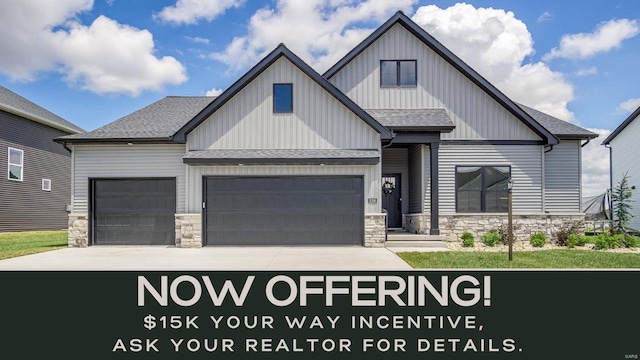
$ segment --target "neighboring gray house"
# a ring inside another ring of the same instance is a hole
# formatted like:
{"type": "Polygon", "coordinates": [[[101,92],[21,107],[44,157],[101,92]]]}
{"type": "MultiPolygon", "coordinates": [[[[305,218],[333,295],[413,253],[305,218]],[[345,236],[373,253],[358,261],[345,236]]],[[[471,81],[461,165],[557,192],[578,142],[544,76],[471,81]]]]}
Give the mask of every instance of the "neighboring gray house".
{"type": "Polygon", "coordinates": [[[632,213],[634,216],[629,227],[640,231],[640,204],[637,187],[640,183],[640,160],[638,157],[640,153],[640,120],[637,120],[640,115],[640,106],[610,134],[602,143],[610,149],[610,187],[613,188],[620,182],[625,173],[628,174],[630,187],[634,188],[632,202],[632,213]]]}
{"type": "Polygon", "coordinates": [[[31,230],[63,229],[67,227],[68,218],[66,208],[69,201],[71,187],[70,182],[71,164],[70,151],[52,140],[58,137],[83,132],[83,130],[58,116],[1,86],[0,87],[0,170],[2,177],[0,184],[0,232],[31,230]]]}
{"type": "Polygon", "coordinates": [[[332,244],[385,246],[385,226],[455,239],[466,229],[479,235],[506,222],[506,195],[508,178],[514,181],[514,211],[520,237],[535,231],[552,231],[565,221],[585,218],[580,211],[581,143],[596,134],[513,102],[406,16],[398,12],[322,76],[281,44],[218,97],[168,97],[94,131],[58,139],[73,149],[73,186],[69,246],[96,244],[174,244],[185,248],[206,245],[325,245],[332,244]]]}

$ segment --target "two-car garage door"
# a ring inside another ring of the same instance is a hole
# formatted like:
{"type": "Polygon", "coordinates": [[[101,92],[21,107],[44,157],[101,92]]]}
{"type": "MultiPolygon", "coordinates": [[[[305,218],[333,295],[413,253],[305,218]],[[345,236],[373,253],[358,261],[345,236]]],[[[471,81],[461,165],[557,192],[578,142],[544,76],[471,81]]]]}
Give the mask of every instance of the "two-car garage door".
{"type": "MultiPolygon", "coordinates": [[[[203,179],[205,204],[203,212],[204,245],[361,245],[364,237],[364,217],[363,178],[358,176],[306,176],[302,177],[212,177],[203,179]]],[[[91,181],[92,204],[92,232],[93,244],[104,245],[125,245],[173,244],[175,236],[176,179],[95,179],[91,181]]]]}

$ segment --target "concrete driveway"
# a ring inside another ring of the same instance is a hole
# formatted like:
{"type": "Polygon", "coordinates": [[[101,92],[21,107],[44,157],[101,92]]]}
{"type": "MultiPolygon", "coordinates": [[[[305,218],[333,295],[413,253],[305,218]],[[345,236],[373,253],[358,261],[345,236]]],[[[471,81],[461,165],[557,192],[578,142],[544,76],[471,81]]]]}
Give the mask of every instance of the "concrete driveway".
{"type": "Polygon", "coordinates": [[[3,260],[0,260],[0,270],[187,270],[408,270],[413,269],[394,253],[384,248],[342,247],[207,247],[199,249],[187,249],[159,246],[93,246],[86,248],[68,248],[3,260]]]}

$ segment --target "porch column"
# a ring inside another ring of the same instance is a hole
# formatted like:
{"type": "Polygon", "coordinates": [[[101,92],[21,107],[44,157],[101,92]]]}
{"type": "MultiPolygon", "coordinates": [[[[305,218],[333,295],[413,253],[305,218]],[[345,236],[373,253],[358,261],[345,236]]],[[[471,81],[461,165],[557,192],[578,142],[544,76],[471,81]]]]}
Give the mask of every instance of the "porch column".
{"type": "Polygon", "coordinates": [[[439,166],[438,162],[439,146],[439,142],[432,142],[430,145],[430,175],[431,179],[430,196],[430,235],[439,235],[439,206],[438,208],[439,201],[438,199],[439,195],[438,174],[439,166]]]}

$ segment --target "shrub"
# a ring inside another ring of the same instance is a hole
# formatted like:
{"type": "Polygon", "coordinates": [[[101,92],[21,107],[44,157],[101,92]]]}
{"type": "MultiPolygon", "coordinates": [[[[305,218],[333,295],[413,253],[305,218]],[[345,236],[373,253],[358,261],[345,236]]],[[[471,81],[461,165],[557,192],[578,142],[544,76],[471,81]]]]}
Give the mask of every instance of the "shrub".
{"type": "Polygon", "coordinates": [[[571,249],[571,248],[575,248],[580,242],[580,238],[582,238],[576,234],[570,234],[567,240],[567,247],[571,249]]]}
{"type": "Polygon", "coordinates": [[[532,234],[530,238],[530,244],[534,247],[542,247],[545,245],[546,241],[546,237],[543,233],[539,232],[535,232],[537,233],[532,234]]]}
{"type": "Polygon", "coordinates": [[[576,245],[579,246],[585,246],[588,242],[588,237],[583,235],[578,237],[578,241],[576,245]]]}
{"type": "Polygon", "coordinates": [[[556,239],[556,243],[561,246],[567,246],[568,239],[571,234],[575,234],[577,235],[581,233],[583,226],[583,221],[567,221],[563,223],[558,231],[555,235],[556,239]]]}
{"type": "Polygon", "coordinates": [[[622,239],[621,243],[620,245],[627,248],[633,248],[640,247],[640,238],[633,236],[629,235],[625,235],[622,239]]]}
{"type": "MultiPolygon", "coordinates": [[[[500,234],[500,241],[501,241],[503,245],[508,245],[508,225],[506,224],[502,224],[497,230],[493,230],[500,234]]],[[[521,225],[513,223],[513,228],[514,236],[515,237],[515,232],[521,227],[519,226],[521,225]]],[[[515,238],[514,238],[514,242],[515,242],[515,238]]]]}
{"type": "Polygon", "coordinates": [[[464,232],[461,237],[462,239],[462,243],[463,247],[473,247],[474,245],[474,237],[471,233],[467,232],[464,232]]]}
{"type": "Polygon", "coordinates": [[[614,249],[620,247],[622,242],[624,238],[624,234],[619,234],[612,236],[609,232],[605,232],[605,233],[598,235],[597,239],[595,242],[595,250],[614,249]]]}
{"type": "Polygon", "coordinates": [[[482,240],[484,244],[491,247],[496,246],[501,239],[501,235],[498,231],[494,230],[484,234],[482,237],[482,240]]]}

